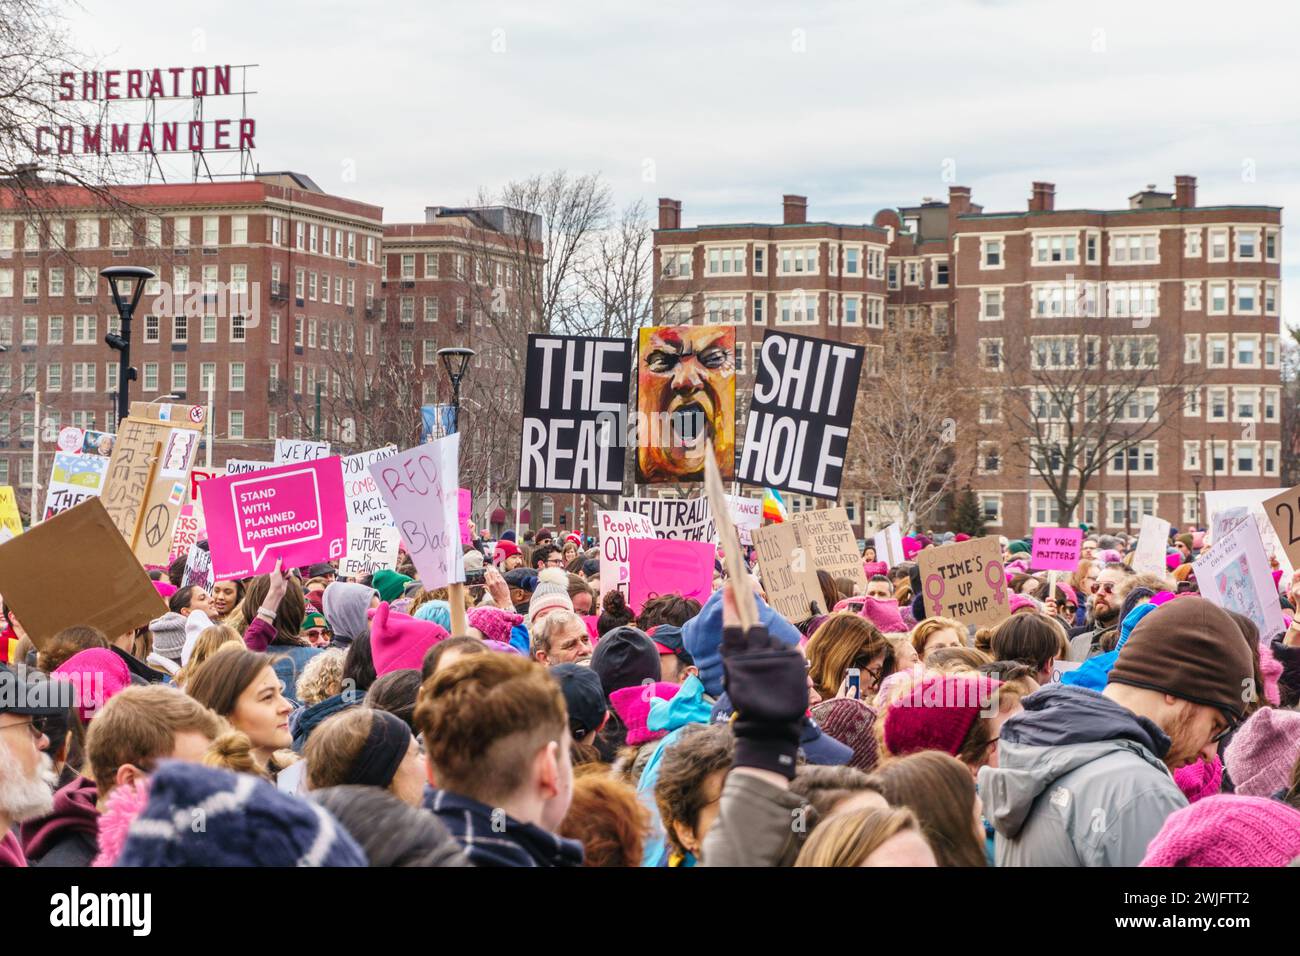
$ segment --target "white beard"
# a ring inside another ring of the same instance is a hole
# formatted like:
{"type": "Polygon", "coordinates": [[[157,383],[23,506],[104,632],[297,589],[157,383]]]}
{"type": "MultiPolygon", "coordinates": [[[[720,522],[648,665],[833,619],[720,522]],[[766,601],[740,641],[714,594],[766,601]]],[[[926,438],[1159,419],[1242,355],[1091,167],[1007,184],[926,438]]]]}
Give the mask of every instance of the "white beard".
{"type": "Polygon", "coordinates": [[[16,757],[6,745],[0,744],[0,812],[18,823],[48,815],[53,810],[54,790],[57,780],[52,761],[48,754],[40,753],[40,762],[33,776],[25,776],[16,757]]]}

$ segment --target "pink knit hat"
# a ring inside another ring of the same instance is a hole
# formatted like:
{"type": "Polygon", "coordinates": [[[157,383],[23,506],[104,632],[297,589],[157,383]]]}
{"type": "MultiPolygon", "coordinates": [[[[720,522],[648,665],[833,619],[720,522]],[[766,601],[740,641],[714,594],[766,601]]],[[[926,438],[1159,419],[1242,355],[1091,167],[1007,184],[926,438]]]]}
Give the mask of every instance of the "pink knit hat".
{"type": "Polygon", "coordinates": [[[868,580],[873,576],[877,574],[882,575],[886,575],[890,567],[886,562],[877,560],[872,562],[863,562],[863,568],[864,574],[868,580]]]}
{"type": "Polygon", "coordinates": [[[89,722],[113,696],[130,685],[130,672],[124,660],[108,648],[89,648],[75,654],[52,672],[51,677],[72,684],[79,714],[83,722],[89,722]]]}
{"type": "Polygon", "coordinates": [[[1212,762],[1198,761],[1180,768],[1173,773],[1174,780],[1190,803],[1220,793],[1223,776],[1223,763],[1217,754],[1212,762]]]}
{"type": "Polygon", "coordinates": [[[920,541],[910,536],[906,536],[901,539],[902,548],[905,560],[910,561],[923,547],[920,541]]]}
{"type": "Polygon", "coordinates": [[[448,632],[437,624],[391,610],[388,602],[381,602],[377,608],[369,612],[371,619],[371,647],[376,676],[402,669],[421,669],[424,656],[429,648],[449,637],[448,632]]]}
{"type": "Polygon", "coordinates": [[[851,698],[834,698],[822,702],[813,707],[810,712],[812,717],[820,726],[823,732],[851,749],[853,753],[847,765],[869,774],[878,764],[878,753],[875,732],[876,712],[864,702],[851,698]]]}
{"type": "Polygon", "coordinates": [[[1022,594],[1011,592],[1009,596],[1010,613],[1013,614],[1025,609],[1034,610],[1038,609],[1037,603],[1031,598],[1022,594]]]}
{"type": "Polygon", "coordinates": [[[472,607],[467,613],[467,624],[476,628],[483,634],[485,639],[509,643],[513,626],[523,623],[523,616],[517,613],[494,607],[472,607]]]}
{"type": "Polygon", "coordinates": [[[626,745],[635,746],[665,737],[668,730],[654,731],[648,730],[647,723],[651,701],[655,698],[670,701],[680,689],[680,685],[666,682],[658,682],[652,685],[634,685],[622,688],[609,695],[610,704],[627,728],[626,745]]]}
{"type": "Polygon", "coordinates": [[[164,599],[170,598],[178,589],[168,581],[162,580],[151,581],[152,585],[164,599]]]}
{"type": "Polygon", "coordinates": [[[1182,557],[1179,553],[1166,554],[1165,562],[1167,570],[1171,571],[1178,567],[1182,562],[1182,557]]]}
{"type": "Polygon", "coordinates": [[[1257,711],[1243,723],[1233,737],[1224,759],[1236,793],[1247,796],[1271,797],[1274,792],[1289,785],[1292,770],[1300,756],[1300,712],[1265,707],[1257,711]]]}
{"type": "Polygon", "coordinates": [[[986,676],[928,674],[889,705],[884,717],[884,742],[892,755],[901,756],[923,750],[934,749],[955,755],[974,722],[988,705],[991,697],[1001,683],[986,676]]]}
{"type": "Polygon", "coordinates": [[[1222,794],[1201,800],[1171,814],[1149,846],[1141,867],[1195,866],[1200,867],[1283,867],[1300,854],[1300,812],[1281,802],[1261,797],[1222,794]]]}
{"type": "Polygon", "coordinates": [[[896,601],[864,597],[861,615],[870,621],[881,631],[887,633],[907,632],[908,628],[903,621],[896,601]]]}
{"type": "Polygon", "coordinates": [[[1258,646],[1260,662],[1260,668],[1264,683],[1263,693],[1266,700],[1275,707],[1280,705],[1280,699],[1279,680],[1283,672],[1283,665],[1277,660],[1272,651],[1270,641],[1260,641],[1258,646]]]}

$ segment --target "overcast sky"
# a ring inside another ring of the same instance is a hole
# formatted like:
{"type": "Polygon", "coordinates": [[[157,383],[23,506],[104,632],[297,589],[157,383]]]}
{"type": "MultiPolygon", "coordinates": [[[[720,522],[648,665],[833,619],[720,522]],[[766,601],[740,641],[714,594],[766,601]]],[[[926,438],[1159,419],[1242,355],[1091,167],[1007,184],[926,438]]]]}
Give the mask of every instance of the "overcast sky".
{"type": "MultiPolygon", "coordinates": [[[[494,2],[426,2],[84,0],[71,25],[79,42],[113,68],[257,62],[250,112],[258,121],[256,160],[262,168],[305,171],[326,190],[383,206],[387,221],[419,220],[426,204],[464,204],[485,188],[552,168],[602,172],[621,201],[668,196],[684,201],[684,222],[779,221],[782,192],[808,194],[810,218],[864,223],[883,207],[943,196],[950,181],[965,184],[988,211],[1024,208],[1032,179],[1057,183],[1057,207],[1126,207],[1126,196],[1150,182],[1170,191],[1177,172],[1199,177],[1199,204],[1300,205],[1300,97],[1294,39],[1300,16],[1289,3],[1232,5],[1185,2],[1053,2],[1046,0],[860,0],[856,2],[494,2]]],[[[1284,241],[1287,279],[1300,273],[1300,243],[1284,241]]],[[[207,118],[238,115],[238,102],[211,102],[207,118]]]]}

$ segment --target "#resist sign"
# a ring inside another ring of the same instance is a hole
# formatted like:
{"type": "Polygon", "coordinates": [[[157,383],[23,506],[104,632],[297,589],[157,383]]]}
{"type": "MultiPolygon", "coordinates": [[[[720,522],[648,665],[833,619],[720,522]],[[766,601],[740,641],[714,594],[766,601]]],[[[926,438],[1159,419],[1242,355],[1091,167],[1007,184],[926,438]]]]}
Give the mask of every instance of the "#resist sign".
{"type": "Polygon", "coordinates": [[[833,499],[838,497],[865,349],[861,347],[768,330],[763,340],[737,478],[746,483],[833,499]]]}
{"type": "Polygon", "coordinates": [[[286,568],[343,557],[346,540],[346,515],[340,458],[329,458],[274,467],[247,475],[211,479],[202,485],[202,502],[206,520],[214,576],[219,579],[241,578],[270,572],[279,557],[286,568]]]}
{"type": "Polygon", "coordinates": [[[630,368],[630,346],[626,339],[540,335],[532,334],[528,340],[521,442],[520,491],[614,494],[622,489],[626,449],[622,431],[626,423],[630,368]]]}

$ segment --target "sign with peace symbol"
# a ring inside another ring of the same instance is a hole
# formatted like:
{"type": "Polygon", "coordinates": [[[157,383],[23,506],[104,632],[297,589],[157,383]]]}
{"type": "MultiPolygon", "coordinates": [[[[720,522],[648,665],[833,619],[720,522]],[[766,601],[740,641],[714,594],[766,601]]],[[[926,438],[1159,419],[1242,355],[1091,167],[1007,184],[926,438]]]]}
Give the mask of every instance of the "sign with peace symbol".
{"type": "Polygon", "coordinates": [[[167,537],[170,528],[171,518],[167,504],[161,503],[150,508],[145,517],[144,526],[144,532],[146,543],[151,547],[155,547],[167,537]]]}

